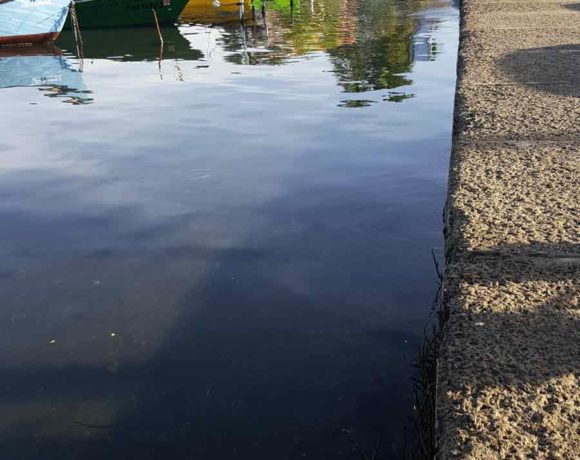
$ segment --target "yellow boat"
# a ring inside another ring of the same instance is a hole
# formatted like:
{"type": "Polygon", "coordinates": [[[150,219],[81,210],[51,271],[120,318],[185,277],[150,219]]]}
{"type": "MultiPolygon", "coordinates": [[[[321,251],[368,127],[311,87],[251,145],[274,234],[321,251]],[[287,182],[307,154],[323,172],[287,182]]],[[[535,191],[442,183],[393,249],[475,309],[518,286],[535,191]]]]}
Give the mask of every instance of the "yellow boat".
{"type": "MultiPolygon", "coordinates": [[[[217,0],[190,0],[182,12],[180,18],[182,22],[204,24],[214,24],[216,25],[240,21],[241,15],[240,11],[242,5],[240,1],[230,0],[225,0],[221,2],[217,0]]],[[[244,18],[252,18],[250,13],[252,5],[252,0],[244,0],[243,7],[244,18]]]]}

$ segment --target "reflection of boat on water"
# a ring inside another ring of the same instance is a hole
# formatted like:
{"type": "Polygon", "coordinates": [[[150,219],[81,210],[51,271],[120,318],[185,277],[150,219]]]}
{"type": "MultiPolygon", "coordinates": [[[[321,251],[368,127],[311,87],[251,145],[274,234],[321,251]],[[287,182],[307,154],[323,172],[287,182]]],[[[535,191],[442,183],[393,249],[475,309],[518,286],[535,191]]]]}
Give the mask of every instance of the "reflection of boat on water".
{"type": "Polygon", "coordinates": [[[64,98],[65,102],[76,104],[84,104],[92,102],[89,91],[85,87],[82,77],[82,73],[75,69],[71,63],[66,57],[62,55],[61,50],[53,46],[36,46],[27,48],[0,49],[0,89],[20,87],[35,87],[43,91],[46,96],[64,98]]]}
{"type": "MultiPolygon", "coordinates": [[[[215,25],[228,23],[236,21],[240,22],[240,8],[242,5],[242,0],[225,0],[221,1],[211,0],[189,0],[180,17],[181,21],[186,23],[209,24],[215,25]]],[[[251,0],[243,0],[244,11],[250,11],[252,3],[251,0]]]]}
{"type": "MultiPolygon", "coordinates": [[[[189,0],[76,0],[75,4],[81,30],[96,28],[142,26],[155,26],[154,9],[160,24],[173,24],[177,19],[189,0]]],[[[69,23],[66,28],[70,28],[69,23]]]]}
{"type": "MultiPolygon", "coordinates": [[[[265,12],[266,6],[266,0],[189,0],[180,17],[181,21],[186,23],[209,24],[216,25],[234,22],[239,22],[242,18],[244,23],[251,22],[255,19],[255,15],[257,11],[265,12]]],[[[268,0],[266,8],[270,11],[274,11],[290,14],[295,7],[294,3],[299,3],[298,0],[268,0]]]]}
{"type": "Polygon", "coordinates": [[[55,40],[61,31],[68,13],[70,0],[0,0],[0,46],[30,44],[47,42],[55,40]]]}
{"type": "MultiPolygon", "coordinates": [[[[145,61],[158,60],[160,56],[160,47],[157,32],[148,28],[121,28],[117,29],[88,30],[83,32],[83,54],[85,59],[107,59],[127,62],[132,61],[145,61]]],[[[201,51],[191,48],[190,44],[183,36],[176,27],[163,27],[162,34],[164,39],[163,58],[185,60],[196,60],[203,56],[201,51]]],[[[64,31],[59,40],[59,46],[68,50],[75,50],[74,34],[70,31],[64,31]]]]}

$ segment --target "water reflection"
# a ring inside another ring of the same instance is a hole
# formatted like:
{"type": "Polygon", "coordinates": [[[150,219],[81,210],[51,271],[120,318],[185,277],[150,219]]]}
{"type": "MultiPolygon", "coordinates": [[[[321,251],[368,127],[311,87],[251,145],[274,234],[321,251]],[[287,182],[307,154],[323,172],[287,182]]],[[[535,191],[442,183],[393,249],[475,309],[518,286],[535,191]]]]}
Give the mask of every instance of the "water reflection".
{"type": "Polygon", "coordinates": [[[162,29],[166,45],[161,49],[154,28],[84,32],[84,72],[79,74],[72,36],[64,34],[58,43],[63,53],[44,56],[61,60],[92,92],[95,103],[73,107],[39,96],[29,105],[38,88],[0,89],[0,222],[0,325],[0,451],[5,458],[112,459],[355,459],[349,437],[355,438],[369,456],[379,436],[382,457],[401,457],[406,419],[412,409],[412,363],[436,288],[430,249],[441,247],[440,214],[445,192],[454,86],[456,10],[431,8],[434,2],[357,0],[323,0],[245,4],[241,22],[239,5],[192,1],[178,25],[162,29]]]}
{"type": "MultiPolygon", "coordinates": [[[[287,0],[231,2],[220,2],[208,0],[190,0],[181,17],[179,28],[167,27],[162,29],[165,46],[161,49],[156,32],[149,28],[133,29],[91,30],[84,32],[85,58],[125,61],[156,61],[169,60],[191,62],[194,66],[181,65],[175,78],[181,81],[197,79],[191,70],[215,66],[220,62],[242,65],[282,65],[298,58],[307,58],[326,51],[333,66],[332,72],[345,93],[365,93],[382,90],[392,90],[370,98],[359,98],[336,101],[339,107],[363,107],[375,102],[400,102],[413,97],[411,76],[413,63],[418,60],[434,60],[437,53],[436,33],[438,20],[422,16],[423,3],[392,1],[372,2],[365,0],[328,0],[305,2],[287,0]]],[[[65,49],[74,50],[73,34],[64,32],[60,42],[65,49]]]]}
{"type": "Polygon", "coordinates": [[[0,49],[0,88],[36,87],[48,97],[61,99],[65,102],[76,105],[87,104],[93,102],[92,94],[85,86],[81,72],[75,68],[75,64],[64,56],[59,48],[52,46],[44,47],[18,48],[11,48],[0,49]]]}
{"type": "MultiPolygon", "coordinates": [[[[150,28],[88,30],[83,32],[83,57],[89,60],[102,59],[124,62],[171,61],[179,63],[168,71],[176,81],[196,80],[195,70],[216,66],[220,62],[242,65],[279,65],[325,52],[333,66],[332,72],[345,93],[368,93],[372,96],[337,100],[338,107],[365,107],[377,102],[401,102],[414,96],[411,90],[413,63],[419,60],[434,60],[437,54],[436,32],[438,21],[422,17],[423,2],[348,0],[327,0],[304,2],[289,0],[223,2],[208,0],[191,0],[182,14],[179,27],[163,27],[164,44],[161,48],[156,31],[150,28]],[[370,93],[381,90],[392,90],[376,95],[370,93]]],[[[66,56],[57,48],[28,51],[24,57],[23,51],[5,52],[0,58],[5,82],[2,86],[44,86],[50,96],[71,96],[65,101],[77,104],[92,103],[73,58],[76,48],[72,31],[64,31],[59,40],[59,46],[71,53],[66,56]],[[50,88],[33,82],[50,81],[63,81],[50,88]],[[19,77],[20,83],[11,81],[19,77]]],[[[165,70],[160,66],[159,71],[162,79],[165,70]]]]}
{"type": "MultiPolygon", "coordinates": [[[[194,61],[203,57],[203,53],[199,50],[192,48],[189,43],[176,27],[163,27],[164,46],[161,48],[157,32],[151,28],[137,27],[135,28],[124,28],[90,29],[83,32],[83,55],[86,60],[103,59],[122,62],[138,62],[157,61],[161,59],[194,61]]],[[[59,38],[59,46],[69,50],[75,50],[74,35],[72,31],[64,31],[59,38]]]]}
{"type": "MultiPolygon", "coordinates": [[[[245,19],[239,28],[231,24],[239,21],[239,4],[233,3],[216,5],[208,0],[191,1],[182,16],[183,23],[203,23],[215,21],[220,24],[229,24],[222,38],[222,45],[229,54],[226,59],[231,63],[256,65],[263,64],[279,65],[295,57],[323,51],[328,53],[335,68],[334,73],[345,92],[363,92],[396,88],[412,84],[410,77],[415,51],[423,43],[414,41],[415,34],[422,25],[421,15],[413,14],[421,11],[421,3],[399,1],[372,2],[357,0],[327,0],[316,2],[296,2],[289,0],[276,0],[269,2],[247,2],[244,7],[245,19]]],[[[432,45],[426,49],[434,59],[436,47],[432,45]]],[[[402,101],[404,94],[391,100],[402,101]]]]}
{"type": "MultiPolygon", "coordinates": [[[[326,0],[318,2],[295,2],[288,0],[276,0],[269,2],[245,2],[244,7],[244,20],[240,23],[240,3],[217,4],[208,0],[191,1],[182,15],[182,24],[219,24],[223,26],[217,31],[213,30],[214,42],[226,53],[224,58],[227,62],[246,65],[278,65],[319,52],[327,52],[334,67],[332,71],[345,93],[364,93],[386,89],[390,90],[373,99],[344,99],[337,104],[341,107],[365,107],[375,102],[401,102],[414,96],[408,88],[413,82],[411,76],[413,65],[417,60],[434,60],[438,51],[436,39],[437,19],[423,14],[425,3],[392,1],[372,2],[357,0],[326,0]]],[[[183,34],[196,35],[182,26],[183,34]]]]}

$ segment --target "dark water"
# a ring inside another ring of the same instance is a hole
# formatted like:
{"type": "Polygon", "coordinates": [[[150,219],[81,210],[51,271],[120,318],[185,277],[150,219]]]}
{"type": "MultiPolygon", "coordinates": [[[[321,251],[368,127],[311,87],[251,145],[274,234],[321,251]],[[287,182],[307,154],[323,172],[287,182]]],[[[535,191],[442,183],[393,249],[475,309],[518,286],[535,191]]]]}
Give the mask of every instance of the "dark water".
{"type": "Polygon", "coordinates": [[[237,5],[194,1],[185,9],[180,26],[164,29],[165,46],[161,53],[154,29],[84,31],[84,62],[75,58],[72,36],[64,34],[53,49],[0,50],[0,455],[1,459],[358,459],[352,439],[370,456],[378,439],[381,458],[402,458],[407,420],[412,411],[412,366],[437,286],[430,250],[441,251],[441,220],[450,143],[458,12],[443,1],[365,0],[298,0],[273,2],[246,8],[242,26],[237,5]]]}

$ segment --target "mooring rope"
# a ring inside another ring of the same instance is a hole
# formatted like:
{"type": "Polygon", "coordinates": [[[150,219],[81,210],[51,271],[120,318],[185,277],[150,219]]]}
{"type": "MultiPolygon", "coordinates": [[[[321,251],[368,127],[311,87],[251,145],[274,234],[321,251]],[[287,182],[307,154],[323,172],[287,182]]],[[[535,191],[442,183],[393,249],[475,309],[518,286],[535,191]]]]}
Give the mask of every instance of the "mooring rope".
{"type": "Polygon", "coordinates": [[[160,27],[157,14],[155,9],[153,8],[152,10],[156,26],[160,42],[161,46],[162,48],[164,44],[163,38],[160,27]]]}
{"type": "Polygon", "coordinates": [[[83,50],[84,46],[79,24],[75,3],[74,1],[71,1],[70,5],[71,25],[72,23],[73,34],[76,46],[77,54],[79,61],[79,71],[83,72],[84,66],[84,61],[83,63],[84,55],[83,50]]]}

